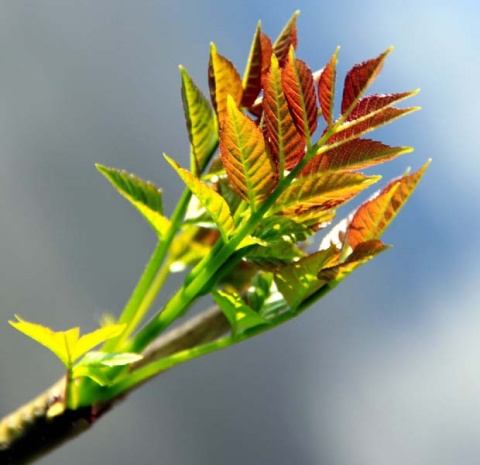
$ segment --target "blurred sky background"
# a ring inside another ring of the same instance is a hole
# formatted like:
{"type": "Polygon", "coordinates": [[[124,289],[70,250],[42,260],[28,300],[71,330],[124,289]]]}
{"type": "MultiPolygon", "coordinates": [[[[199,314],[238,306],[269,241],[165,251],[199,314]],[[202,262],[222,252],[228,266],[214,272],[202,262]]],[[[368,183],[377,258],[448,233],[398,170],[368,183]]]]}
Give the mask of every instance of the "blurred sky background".
{"type": "Polygon", "coordinates": [[[420,87],[422,92],[410,102],[424,109],[393,124],[376,135],[392,145],[413,145],[416,150],[378,169],[386,180],[403,172],[408,165],[417,170],[430,156],[434,161],[413,197],[383,238],[396,247],[369,263],[303,316],[285,326],[235,348],[180,366],[142,388],[97,424],[94,429],[37,463],[53,465],[65,464],[278,465],[425,465],[478,464],[480,443],[480,270],[475,245],[480,227],[479,149],[480,68],[478,23],[480,7],[476,0],[318,1],[110,0],[0,0],[0,407],[3,415],[38,393],[62,374],[61,366],[50,353],[11,329],[6,322],[14,313],[61,330],[79,324],[85,331],[94,329],[103,311],[120,312],[154,246],[156,238],[147,225],[95,170],[94,162],[126,169],[165,187],[167,210],[171,211],[182,186],[161,156],[164,151],[186,166],[188,147],[181,106],[178,64],[183,64],[203,89],[207,89],[206,71],[210,40],[243,71],[257,20],[262,19],[264,32],[275,38],[291,14],[300,7],[298,56],[320,69],[341,44],[339,77],[357,62],[374,57],[390,45],[396,46],[373,90],[393,93],[420,87]]]}

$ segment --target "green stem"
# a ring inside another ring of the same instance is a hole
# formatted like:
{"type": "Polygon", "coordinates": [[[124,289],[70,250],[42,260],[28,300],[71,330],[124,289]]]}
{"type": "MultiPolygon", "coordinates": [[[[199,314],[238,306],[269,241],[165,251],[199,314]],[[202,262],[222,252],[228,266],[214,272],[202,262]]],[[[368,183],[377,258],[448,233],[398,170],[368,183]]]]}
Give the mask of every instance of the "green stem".
{"type": "Polygon", "coordinates": [[[326,285],[310,297],[300,304],[296,311],[288,311],[275,318],[267,325],[261,325],[246,331],[236,336],[230,335],[199,346],[183,350],[165,358],[151,363],[135,371],[119,381],[109,388],[105,393],[105,400],[113,398],[135,387],[160,373],[169,369],[177,365],[208,354],[237,344],[265,332],[290,320],[296,317],[308,308],[316,301],[336,287],[340,281],[334,280],[326,285]]]}
{"type": "Polygon", "coordinates": [[[165,260],[172,242],[180,227],[191,196],[190,190],[186,189],[183,193],[172,216],[170,227],[164,238],[159,240],[155,249],[130,299],[126,305],[118,321],[119,325],[126,322],[127,326],[125,330],[119,337],[106,342],[103,348],[103,351],[112,352],[120,348],[127,339],[136,329],[149,309],[154,300],[164,283],[169,273],[169,266],[161,267],[165,260]]]}
{"type": "MultiPolygon", "coordinates": [[[[207,283],[212,283],[214,276],[235,251],[245,237],[250,234],[282,193],[290,184],[303,167],[316,153],[316,148],[312,147],[307,153],[301,162],[282,180],[274,191],[265,201],[238,230],[229,242],[225,244],[220,242],[211,250],[210,254],[195,267],[185,281],[185,285],[177,292],[157,314],[135,337],[126,350],[133,352],[140,352],[159,335],[177,318],[185,313],[196,298],[204,294],[207,283]]],[[[324,134],[318,143],[324,143],[335,131],[336,125],[324,134]]]]}

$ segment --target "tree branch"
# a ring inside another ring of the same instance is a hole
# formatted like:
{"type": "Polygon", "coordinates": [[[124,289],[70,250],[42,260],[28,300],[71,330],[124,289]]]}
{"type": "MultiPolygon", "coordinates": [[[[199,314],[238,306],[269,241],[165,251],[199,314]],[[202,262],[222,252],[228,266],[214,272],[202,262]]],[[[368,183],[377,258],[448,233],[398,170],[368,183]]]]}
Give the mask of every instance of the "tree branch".
{"type": "MultiPolygon", "coordinates": [[[[43,393],[4,418],[0,422],[0,463],[7,465],[21,465],[30,463],[90,428],[100,417],[112,408],[129,393],[124,393],[117,398],[101,403],[74,410],[67,410],[63,408],[65,397],[65,378],[62,378],[43,393]]],[[[229,331],[229,325],[226,319],[218,307],[213,307],[188,320],[183,324],[160,337],[145,349],[142,360],[132,366],[132,370],[138,369],[152,362],[189,348],[215,340],[229,331]]]]}

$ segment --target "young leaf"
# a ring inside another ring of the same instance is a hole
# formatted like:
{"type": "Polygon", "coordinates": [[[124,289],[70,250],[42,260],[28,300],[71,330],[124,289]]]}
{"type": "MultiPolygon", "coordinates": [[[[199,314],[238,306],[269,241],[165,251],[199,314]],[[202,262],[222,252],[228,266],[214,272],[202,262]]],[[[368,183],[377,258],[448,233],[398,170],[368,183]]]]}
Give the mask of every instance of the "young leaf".
{"type": "Polygon", "coordinates": [[[168,156],[164,155],[166,159],[200,202],[205,208],[217,226],[224,241],[227,242],[230,234],[234,231],[235,227],[233,219],[230,212],[229,206],[223,197],[201,181],[191,173],[181,167],[168,156]]]}
{"type": "Polygon", "coordinates": [[[342,115],[347,113],[348,110],[353,108],[369,86],[370,86],[378,75],[388,54],[394,49],[391,47],[376,58],[363,62],[354,66],[347,74],[345,79],[341,109],[342,115]]]}
{"type": "Polygon", "coordinates": [[[192,164],[195,168],[195,173],[200,175],[208,162],[217,141],[218,127],[217,120],[210,104],[206,98],[190,77],[184,68],[180,66],[182,85],[181,92],[184,112],[189,138],[194,159],[192,164]]]}
{"type": "Polygon", "coordinates": [[[399,93],[387,94],[375,94],[366,96],[360,99],[357,104],[349,115],[346,121],[358,120],[358,119],[371,117],[375,114],[380,112],[386,108],[417,94],[420,90],[416,89],[416,90],[399,93]]]}
{"type": "Polygon", "coordinates": [[[339,126],[338,131],[328,141],[325,147],[332,148],[340,145],[357,138],[393,121],[407,114],[417,111],[420,107],[412,107],[403,109],[388,107],[379,112],[371,114],[361,118],[346,122],[339,126]]]}
{"type": "Polygon", "coordinates": [[[309,141],[317,126],[318,117],[317,100],[312,73],[309,67],[302,61],[295,58],[293,47],[291,47],[282,74],[282,83],[286,98],[294,119],[296,126],[300,132],[309,141]]]}
{"type": "Polygon", "coordinates": [[[124,331],[126,324],[114,324],[112,325],[104,326],[94,331],[81,336],[73,347],[71,347],[72,360],[75,361],[85,354],[93,348],[107,340],[117,337],[124,331]]]}
{"type": "Polygon", "coordinates": [[[330,149],[325,145],[326,151],[323,151],[311,159],[302,170],[301,176],[307,176],[322,172],[342,170],[355,170],[362,169],[377,164],[388,161],[398,156],[412,151],[412,147],[391,147],[378,141],[367,139],[354,139],[350,141],[330,149]]]}
{"type": "Polygon", "coordinates": [[[170,227],[170,222],[163,214],[163,203],[161,190],[156,187],[153,183],[144,181],[132,174],[113,168],[106,167],[97,163],[96,167],[110,182],[116,190],[132,204],[146,219],[160,236],[163,236],[170,227]]]}
{"type": "Polygon", "coordinates": [[[220,135],[220,151],[223,164],[233,188],[243,199],[249,201],[252,210],[256,209],[257,204],[265,200],[276,186],[278,179],[275,165],[266,148],[262,132],[255,123],[238,109],[233,98],[229,96],[227,100],[227,111],[220,135]]]}
{"type": "Polygon", "coordinates": [[[142,355],[134,353],[110,353],[97,351],[93,351],[86,354],[78,363],[75,367],[83,367],[106,366],[108,367],[129,365],[138,361],[144,357],[142,355]]]}
{"type": "Polygon", "coordinates": [[[298,9],[292,16],[283,29],[273,45],[273,51],[282,66],[287,57],[288,53],[291,46],[296,50],[297,44],[297,28],[296,21],[300,12],[298,9]]]}
{"type": "Polygon", "coordinates": [[[349,245],[354,249],[360,244],[364,242],[379,238],[390,224],[413,192],[428,166],[430,162],[429,160],[425,165],[416,172],[410,175],[406,175],[389,183],[376,197],[363,204],[355,213],[347,229],[347,240],[349,245]]]}
{"type": "Polygon", "coordinates": [[[380,176],[366,176],[360,173],[340,172],[334,172],[319,176],[316,175],[305,178],[300,178],[285,189],[272,208],[272,212],[281,212],[284,214],[293,214],[298,210],[307,210],[312,207],[316,208],[331,209],[347,201],[380,179],[380,176]]]}
{"type": "Polygon", "coordinates": [[[9,324],[16,329],[52,351],[61,361],[67,369],[81,356],[92,348],[108,339],[115,337],[121,334],[125,328],[126,324],[106,326],[86,335],[79,337],[80,331],[78,327],[63,331],[56,332],[48,328],[41,325],[25,321],[16,315],[17,321],[9,321],[9,324]]]}
{"type": "Polygon", "coordinates": [[[290,264],[278,269],[274,274],[274,280],[278,289],[293,310],[305,299],[314,293],[329,281],[325,279],[319,279],[317,276],[323,267],[327,267],[332,259],[338,253],[334,247],[327,250],[322,250],[315,252],[308,256],[290,264]]]}
{"type": "Polygon", "coordinates": [[[232,293],[228,293],[221,290],[212,292],[213,299],[225,315],[231,326],[232,330],[234,336],[239,334],[251,328],[261,325],[268,324],[268,322],[246,304],[238,294],[232,293]]]}
{"type": "Polygon", "coordinates": [[[327,283],[332,287],[336,285],[360,266],[366,263],[382,252],[390,248],[390,246],[384,244],[379,240],[371,240],[369,241],[358,244],[346,260],[339,264],[322,269],[318,274],[318,279],[327,283]]]}
{"type": "Polygon", "coordinates": [[[239,107],[242,99],[243,89],[241,79],[234,65],[226,58],[218,53],[214,44],[212,42],[210,52],[210,58],[208,72],[208,77],[211,99],[213,105],[217,114],[219,123],[221,123],[225,115],[227,103],[227,96],[231,96],[237,108],[239,107]]]}
{"type": "Polygon", "coordinates": [[[337,48],[330,61],[325,67],[320,76],[318,86],[318,92],[322,114],[329,128],[333,124],[334,100],[336,77],[336,67],[339,48],[337,48]]]}
{"type": "Polygon", "coordinates": [[[289,109],[282,85],[281,72],[276,55],[272,55],[271,60],[271,65],[265,85],[264,92],[263,105],[265,113],[265,123],[271,149],[278,163],[279,176],[282,177],[285,169],[289,170],[297,164],[305,154],[305,139],[297,129],[289,109]]]}
{"type": "Polygon", "coordinates": [[[259,22],[255,33],[251,48],[249,57],[243,79],[243,94],[241,103],[243,107],[249,108],[253,105],[261,90],[262,86],[262,80],[267,73],[270,65],[271,56],[273,52],[271,42],[267,35],[262,32],[260,26],[259,22]]]}

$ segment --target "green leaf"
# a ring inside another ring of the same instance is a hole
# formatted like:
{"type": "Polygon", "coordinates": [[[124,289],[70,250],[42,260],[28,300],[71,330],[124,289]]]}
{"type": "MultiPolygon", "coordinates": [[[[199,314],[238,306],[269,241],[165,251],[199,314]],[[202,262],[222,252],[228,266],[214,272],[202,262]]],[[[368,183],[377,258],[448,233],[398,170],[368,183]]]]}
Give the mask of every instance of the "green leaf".
{"type": "Polygon", "coordinates": [[[146,219],[160,236],[164,236],[170,227],[170,222],[163,214],[163,203],[161,190],[152,183],[143,180],[134,175],[122,170],[107,167],[97,164],[96,167],[100,173],[106,177],[117,191],[131,203],[146,219]]]}
{"type": "Polygon", "coordinates": [[[209,161],[209,157],[213,154],[218,138],[218,128],[217,119],[209,102],[182,66],[180,66],[182,85],[181,91],[184,113],[193,157],[192,164],[195,174],[200,175],[209,161]]]}
{"type": "Polygon", "coordinates": [[[169,163],[208,212],[218,228],[224,242],[228,242],[228,238],[235,231],[235,224],[230,212],[229,206],[223,197],[201,181],[191,173],[181,167],[168,156],[164,155],[166,159],[169,163]]]}
{"type": "Polygon", "coordinates": [[[310,255],[295,262],[278,269],[274,274],[274,280],[278,289],[293,310],[294,311],[299,304],[326,284],[327,280],[318,278],[318,274],[323,268],[328,266],[331,260],[336,256],[337,252],[336,248],[332,247],[326,250],[322,250],[315,252],[310,255]]]}
{"type": "Polygon", "coordinates": [[[134,353],[110,353],[97,351],[93,351],[88,353],[80,360],[76,366],[86,366],[90,367],[97,366],[105,366],[109,367],[129,365],[138,361],[142,359],[144,356],[134,353]]]}
{"type": "Polygon", "coordinates": [[[263,102],[266,131],[268,135],[269,145],[278,165],[279,176],[283,177],[285,170],[290,170],[302,159],[305,154],[305,136],[298,131],[289,108],[282,83],[282,75],[276,55],[272,55],[270,69],[265,84],[263,102]]]}
{"type": "Polygon", "coordinates": [[[72,377],[73,379],[85,377],[90,379],[100,386],[104,387],[110,385],[114,382],[114,378],[112,376],[112,372],[105,367],[99,366],[76,366],[73,368],[72,377]]]}
{"type": "Polygon", "coordinates": [[[126,327],[126,324],[114,324],[112,325],[104,326],[90,333],[85,334],[79,338],[76,344],[72,349],[72,359],[75,361],[93,348],[107,340],[117,337],[123,332],[126,327]]]}
{"type": "Polygon", "coordinates": [[[255,123],[238,109],[233,99],[229,96],[227,100],[227,112],[220,135],[220,146],[221,158],[233,189],[245,200],[249,201],[251,209],[255,211],[258,204],[264,201],[277,185],[278,179],[276,167],[271,156],[267,151],[263,134],[255,123]]]}
{"type": "Polygon", "coordinates": [[[80,331],[78,327],[73,328],[65,331],[54,331],[44,326],[22,320],[19,316],[15,315],[17,321],[9,321],[9,324],[19,331],[36,341],[50,350],[60,359],[68,370],[75,361],[85,353],[92,348],[108,339],[115,337],[121,334],[126,326],[125,324],[119,325],[112,325],[104,327],[80,337],[80,331]]]}
{"type": "Polygon", "coordinates": [[[268,324],[268,322],[246,304],[238,294],[230,293],[219,290],[212,292],[213,299],[225,315],[231,326],[234,337],[235,336],[251,328],[261,325],[268,324]]]}

